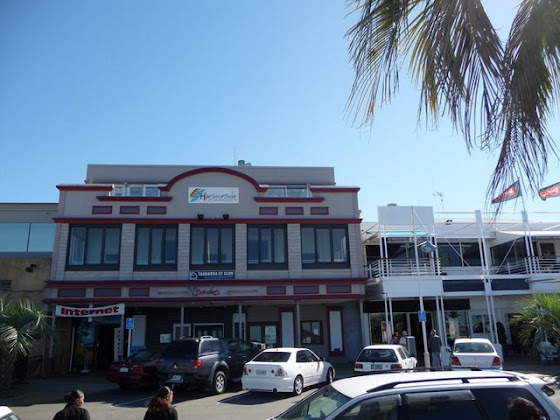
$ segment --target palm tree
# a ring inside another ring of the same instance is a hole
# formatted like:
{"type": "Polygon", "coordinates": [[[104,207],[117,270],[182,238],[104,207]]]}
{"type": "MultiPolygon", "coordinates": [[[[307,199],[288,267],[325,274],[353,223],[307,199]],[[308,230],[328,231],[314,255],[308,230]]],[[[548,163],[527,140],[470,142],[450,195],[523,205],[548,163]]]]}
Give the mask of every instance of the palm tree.
{"type": "Polygon", "coordinates": [[[6,395],[11,385],[14,366],[18,357],[27,355],[37,339],[45,335],[47,326],[47,317],[44,312],[44,309],[37,309],[33,303],[27,300],[17,302],[7,301],[6,296],[0,295],[0,395],[6,395]]]}
{"type": "Polygon", "coordinates": [[[489,198],[521,176],[533,192],[537,191],[546,172],[548,155],[556,153],[554,143],[547,131],[547,124],[559,99],[560,73],[560,0],[521,0],[505,45],[500,40],[485,11],[481,0],[348,0],[353,13],[359,13],[359,19],[346,34],[350,41],[349,52],[355,71],[355,78],[348,103],[348,110],[359,124],[372,124],[377,105],[389,103],[398,90],[401,62],[408,60],[412,78],[420,90],[419,121],[422,115],[437,126],[438,119],[445,114],[449,116],[454,127],[462,133],[469,151],[476,147],[485,150],[500,149],[498,160],[488,187],[489,198]]]}
{"type": "Polygon", "coordinates": [[[537,293],[531,297],[520,302],[519,307],[519,315],[516,316],[515,321],[519,340],[522,345],[529,350],[529,353],[534,355],[538,354],[538,345],[546,339],[556,344],[560,343],[560,294],[556,293],[537,293]]]}

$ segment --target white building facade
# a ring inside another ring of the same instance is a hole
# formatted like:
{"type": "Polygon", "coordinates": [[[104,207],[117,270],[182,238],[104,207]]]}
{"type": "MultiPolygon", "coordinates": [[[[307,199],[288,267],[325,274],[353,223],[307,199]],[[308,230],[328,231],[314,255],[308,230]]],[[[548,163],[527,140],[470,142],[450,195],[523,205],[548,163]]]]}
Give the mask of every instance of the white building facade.
{"type": "Polygon", "coordinates": [[[395,332],[406,331],[415,338],[415,348],[411,349],[423,361],[425,331],[436,329],[445,345],[450,346],[456,337],[485,337],[502,346],[505,357],[521,352],[513,324],[513,320],[522,302],[536,292],[560,292],[560,225],[556,222],[530,221],[525,212],[494,218],[492,214],[484,215],[479,211],[468,214],[448,214],[443,219],[435,217],[432,207],[390,206],[378,207],[378,223],[362,223],[362,234],[367,263],[368,284],[364,309],[369,315],[371,342],[384,342],[395,332]]]}

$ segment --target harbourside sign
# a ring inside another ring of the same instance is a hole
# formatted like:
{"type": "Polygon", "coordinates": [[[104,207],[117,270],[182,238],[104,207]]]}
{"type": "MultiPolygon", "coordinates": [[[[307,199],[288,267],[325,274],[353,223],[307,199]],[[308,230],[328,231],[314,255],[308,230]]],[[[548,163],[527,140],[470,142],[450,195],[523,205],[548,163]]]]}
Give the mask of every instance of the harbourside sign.
{"type": "Polygon", "coordinates": [[[239,203],[239,188],[235,187],[189,187],[188,192],[188,204],[222,204],[226,203],[235,204],[239,203]]]}
{"type": "Polygon", "coordinates": [[[60,305],[56,305],[55,312],[55,316],[62,317],[80,317],[103,316],[109,316],[120,315],[124,314],[125,310],[125,304],[117,304],[108,306],[100,307],[88,308],[78,307],[71,307],[60,305]]]}

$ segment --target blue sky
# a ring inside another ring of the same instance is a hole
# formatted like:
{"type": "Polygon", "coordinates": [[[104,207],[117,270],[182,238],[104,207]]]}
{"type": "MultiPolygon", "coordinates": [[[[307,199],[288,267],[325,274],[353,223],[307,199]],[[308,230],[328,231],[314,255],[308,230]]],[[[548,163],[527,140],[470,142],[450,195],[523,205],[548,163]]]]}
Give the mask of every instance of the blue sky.
{"type": "MultiPolygon", "coordinates": [[[[344,110],[354,77],[344,34],[354,21],[344,0],[285,0],[278,2],[251,0],[186,1],[120,0],[81,1],[71,0],[3,0],[0,4],[0,139],[3,149],[0,160],[0,183],[3,188],[2,202],[54,202],[58,200],[57,184],[83,183],[88,163],[146,164],[231,165],[241,158],[257,166],[334,166],[338,185],[360,186],[359,202],[364,220],[376,220],[378,205],[433,205],[436,212],[471,211],[488,208],[485,193],[497,157],[476,151],[469,155],[463,141],[444,120],[437,130],[417,126],[418,95],[404,78],[398,98],[380,110],[372,128],[358,128],[344,110]]],[[[485,3],[494,22],[506,30],[518,2],[489,0],[485,3]]],[[[530,212],[555,212],[560,208],[560,198],[545,201],[525,195],[525,205],[530,212]]],[[[545,185],[560,182],[560,167],[557,159],[551,159],[545,185]]],[[[554,139],[560,139],[559,117],[549,125],[554,139]]],[[[507,202],[503,211],[521,210],[522,202],[507,202]]]]}

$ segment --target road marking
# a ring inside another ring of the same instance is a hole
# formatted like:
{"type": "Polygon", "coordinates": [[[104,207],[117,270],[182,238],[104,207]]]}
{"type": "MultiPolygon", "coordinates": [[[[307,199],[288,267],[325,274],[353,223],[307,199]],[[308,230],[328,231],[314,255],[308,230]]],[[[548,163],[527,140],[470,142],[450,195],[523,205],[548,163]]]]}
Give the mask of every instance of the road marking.
{"type": "Polygon", "coordinates": [[[121,403],[111,405],[112,408],[117,408],[123,406],[129,405],[140,401],[145,401],[149,398],[140,398],[142,399],[138,399],[121,403]]]}

